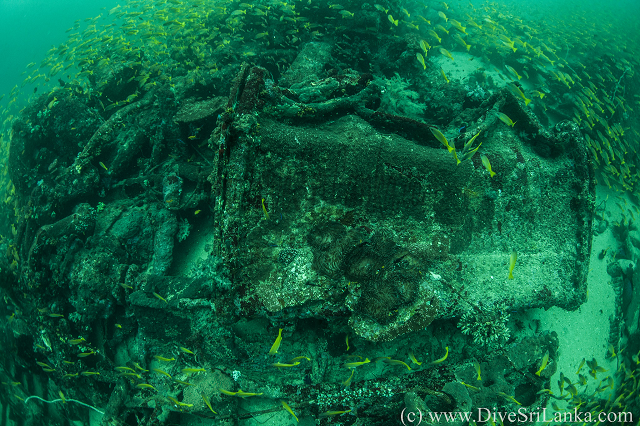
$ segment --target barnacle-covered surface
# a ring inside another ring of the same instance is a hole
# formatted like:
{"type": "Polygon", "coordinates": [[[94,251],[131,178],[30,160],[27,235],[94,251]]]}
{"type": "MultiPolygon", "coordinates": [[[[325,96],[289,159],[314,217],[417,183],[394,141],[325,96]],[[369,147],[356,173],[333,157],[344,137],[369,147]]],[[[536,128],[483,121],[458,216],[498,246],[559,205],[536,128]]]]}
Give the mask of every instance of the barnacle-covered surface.
{"type": "MultiPolygon", "coordinates": [[[[549,379],[557,370],[561,343],[553,330],[541,330],[527,317],[530,307],[576,309],[585,301],[594,203],[594,171],[587,154],[597,145],[582,138],[588,124],[607,122],[591,110],[572,121],[560,88],[571,83],[561,71],[542,93],[512,77],[499,84],[482,71],[449,81],[441,59],[450,60],[444,47],[439,58],[425,40],[436,42],[426,22],[450,28],[443,45],[459,60],[454,34],[484,50],[475,60],[517,66],[515,40],[523,29],[498,10],[454,9],[445,4],[384,3],[268,2],[251,3],[175,0],[165,3],[132,2],[104,13],[121,23],[98,32],[95,19],[53,50],[41,66],[51,80],[70,62],[79,72],[56,88],[43,90],[10,119],[10,146],[0,144],[8,159],[3,210],[0,275],[4,311],[0,402],[14,425],[58,425],[76,421],[100,425],[213,424],[287,424],[294,421],[290,408],[303,424],[388,425],[398,421],[403,411],[539,411],[551,400],[549,379]],[[511,252],[518,254],[509,279],[511,252]],[[448,21],[465,20],[465,31],[448,21]]],[[[551,54],[545,30],[538,37],[527,29],[529,41],[518,48],[537,56],[528,70],[534,80],[550,79],[547,61],[582,66],[551,54]]],[[[615,167],[599,167],[602,178],[615,176],[621,186],[635,184],[618,142],[614,149],[622,177],[615,167]]],[[[633,358],[629,354],[611,394],[628,396],[633,358]]],[[[621,288],[633,273],[630,265],[609,268],[621,288]]],[[[636,231],[627,225],[625,252],[631,254],[636,231]]],[[[596,102],[594,93],[572,99],[575,106],[596,102]]],[[[624,71],[617,85],[631,85],[632,71],[624,71]]],[[[637,319],[637,296],[625,307],[637,319]]],[[[621,137],[625,129],[612,124],[610,135],[621,137]]],[[[591,406],[612,406],[596,397],[591,406]]],[[[577,392],[571,392],[571,404],[580,405],[577,392]]],[[[614,346],[617,351],[622,332],[618,327],[614,346]]],[[[600,370],[590,361],[594,379],[600,370]]],[[[42,78],[29,75],[27,85],[42,78]]]]}

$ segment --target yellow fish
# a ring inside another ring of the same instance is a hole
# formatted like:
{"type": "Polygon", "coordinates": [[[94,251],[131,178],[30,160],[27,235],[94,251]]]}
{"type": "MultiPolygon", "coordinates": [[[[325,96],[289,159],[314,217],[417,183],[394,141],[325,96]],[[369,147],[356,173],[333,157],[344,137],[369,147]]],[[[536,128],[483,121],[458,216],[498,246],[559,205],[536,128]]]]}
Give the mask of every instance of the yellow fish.
{"type": "MultiPolygon", "coordinates": [[[[465,144],[463,148],[463,153],[468,153],[472,145],[475,140],[479,135],[482,132],[479,132],[475,135],[466,143],[465,144]]],[[[478,149],[481,144],[481,143],[472,151],[474,152],[478,149]]]]}
{"type": "Polygon", "coordinates": [[[350,376],[350,377],[343,382],[342,383],[345,387],[349,387],[350,384],[353,376],[354,376],[355,370],[356,369],[352,369],[351,368],[352,372],[350,376]]]}
{"type": "Polygon", "coordinates": [[[430,130],[434,136],[439,141],[447,148],[450,153],[455,150],[455,148],[449,145],[448,141],[446,138],[438,129],[434,128],[430,128],[430,130]]]}
{"type": "Polygon", "coordinates": [[[201,393],[201,396],[203,400],[207,406],[214,414],[219,414],[213,410],[212,406],[208,397],[203,393],[201,393]]]}
{"type": "Polygon", "coordinates": [[[514,269],[517,258],[517,254],[515,250],[511,253],[510,257],[509,268],[509,272],[508,279],[514,279],[513,274],[513,269],[514,269]]]}
{"type": "Polygon", "coordinates": [[[537,91],[534,91],[536,95],[540,97],[540,99],[544,98],[545,94],[546,93],[541,92],[536,90],[537,91]]]}
{"type": "Polygon", "coordinates": [[[418,365],[418,366],[422,364],[422,362],[417,361],[414,354],[412,350],[409,352],[409,356],[411,360],[414,364],[418,365]]]}
{"type": "Polygon", "coordinates": [[[505,68],[519,80],[522,78],[517,72],[514,68],[508,65],[505,65],[505,68]]]}
{"type": "Polygon", "coordinates": [[[421,40],[420,42],[420,46],[423,50],[425,54],[426,55],[428,51],[431,47],[425,40],[421,40]]]}
{"type": "Polygon", "coordinates": [[[442,31],[446,33],[447,34],[449,34],[449,31],[446,29],[440,24],[436,25],[436,27],[437,29],[442,31]]]}
{"type": "Polygon", "coordinates": [[[466,27],[463,27],[461,23],[456,20],[452,19],[451,18],[450,23],[451,25],[461,32],[465,34],[467,34],[466,31],[466,27]]]}
{"type": "Polygon", "coordinates": [[[441,11],[440,12],[439,10],[438,15],[445,20],[446,23],[448,20],[448,19],[445,14],[441,11]]]}
{"type": "Polygon", "coordinates": [[[375,4],[374,7],[380,11],[386,13],[384,14],[388,13],[388,10],[390,9],[386,9],[381,5],[379,4],[375,4]]]}
{"type": "Polygon", "coordinates": [[[447,83],[451,82],[450,81],[447,77],[443,69],[439,70],[441,71],[441,75],[442,75],[446,82],[447,83]]]}
{"type": "Polygon", "coordinates": [[[310,361],[312,360],[308,357],[304,356],[299,356],[297,357],[296,357],[290,360],[289,363],[292,363],[298,360],[299,359],[307,359],[305,360],[310,361]]]}
{"type": "Polygon", "coordinates": [[[157,391],[157,389],[151,385],[149,384],[144,383],[140,383],[135,386],[141,389],[152,389],[157,391]]]}
{"type": "Polygon", "coordinates": [[[156,372],[156,373],[164,375],[170,378],[172,378],[172,376],[168,373],[158,368],[153,368],[152,371],[156,372]]]}
{"type": "Polygon", "coordinates": [[[220,388],[219,389],[220,392],[230,396],[235,396],[244,398],[252,396],[258,396],[263,394],[261,393],[249,393],[245,392],[240,389],[239,391],[235,392],[228,391],[224,389],[220,388]]]}
{"type": "MultiPolygon", "coordinates": [[[[549,357],[549,351],[547,350],[544,355],[542,361],[540,368],[535,374],[538,376],[540,376],[542,371],[545,369],[548,363],[549,357]]],[[[515,260],[513,262],[515,265],[515,260]]],[[[513,257],[513,253],[515,253],[514,251],[512,254],[513,257]]]]}
{"type": "Polygon", "coordinates": [[[506,394],[507,393],[501,392],[497,392],[498,394],[502,396],[506,399],[519,405],[523,405],[521,403],[516,400],[515,399],[514,397],[506,394]]]}
{"type": "Polygon", "coordinates": [[[351,411],[351,409],[347,410],[341,411],[328,411],[321,413],[319,417],[328,417],[332,416],[341,415],[347,413],[351,411]]]}
{"type": "Polygon", "coordinates": [[[283,329],[279,329],[279,333],[269,352],[270,355],[275,355],[277,352],[280,346],[282,339],[282,334],[281,336],[282,330],[283,329]]]}
{"type": "Polygon", "coordinates": [[[531,101],[530,99],[526,98],[525,94],[515,85],[511,83],[510,82],[507,86],[510,91],[517,97],[521,98],[525,101],[525,105],[528,105],[531,101]]]}
{"type": "Polygon", "coordinates": [[[506,114],[499,112],[498,113],[498,118],[502,121],[509,126],[513,127],[515,124],[506,114]]]}
{"type": "Polygon", "coordinates": [[[442,54],[448,57],[453,61],[455,61],[455,60],[451,54],[450,52],[443,48],[441,48],[439,49],[442,54]]]}
{"type": "Polygon", "coordinates": [[[297,361],[293,363],[275,363],[271,364],[272,366],[280,368],[288,368],[296,366],[300,364],[301,363],[297,361]]]}
{"type": "Polygon", "coordinates": [[[404,366],[409,370],[411,370],[410,366],[405,363],[405,362],[398,360],[391,359],[389,358],[390,359],[385,359],[384,362],[391,365],[400,365],[404,366]]]}
{"type": "Polygon", "coordinates": [[[434,30],[429,30],[428,33],[429,34],[438,40],[438,41],[440,44],[442,40],[434,30]]]}
{"type": "Polygon", "coordinates": [[[483,164],[489,173],[491,178],[497,174],[492,170],[492,168],[488,158],[484,154],[480,156],[483,164]]]}
{"type": "Polygon", "coordinates": [[[157,293],[155,292],[151,293],[157,298],[167,304],[168,304],[168,301],[157,293]]]}
{"type": "Polygon", "coordinates": [[[471,389],[473,389],[477,391],[481,390],[480,389],[474,386],[468,384],[464,382],[460,381],[460,383],[467,387],[471,389]]]}
{"type": "Polygon", "coordinates": [[[200,372],[205,372],[207,371],[203,368],[185,368],[181,370],[182,372],[183,373],[188,374],[200,372]]]}
{"type": "Polygon", "coordinates": [[[467,44],[464,40],[460,35],[456,34],[454,37],[454,38],[458,43],[469,51],[471,47],[471,45],[467,44]]]}
{"type": "Polygon", "coordinates": [[[180,406],[189,407],[193,407],[193,404],[190,404],[179,401],[176,398],[169,396],[166,397],[177,406],[180,407],[180,406]]]}
{"type": "Polygon", "coordinates": [[[416,56],[419,62],[423,67],[424,70],[426,70],[426,67],[425,60],[422,54],[421,53],[417,53],[416,56]]]}
{"type": "Polygon", "coordinates": [[[159,361],[166,362],[176,361],[174,357],[170,358],[168,358],[158,355],[154,355],[153,357],[159,361]]]}
{"type": "Polygon", "coordinates": [[[288,412],[295,418],[296,422],[300,422],[299,421],[296,415],[295,415],[293,411],[290,407],[285,401],[281,401],[281,403],[284,409],[288,412]]]}
{"type": "Polygon", "coordinates": [[[365,364],[370,363],[370,360],[367,358],[365,358],[365,361],[357,362],[346,363],[342,366],[349,368],[355,368],[361,366],[365,364]]]}
{"type": "Polygon", "coordinates": [[[445,355],[441,358],[437,360],[431,362],[430,364],[432,365],[439,364],[443,362],[447,359],[449,351],[448,346],[444,349],[446,349],[445,355]]]}

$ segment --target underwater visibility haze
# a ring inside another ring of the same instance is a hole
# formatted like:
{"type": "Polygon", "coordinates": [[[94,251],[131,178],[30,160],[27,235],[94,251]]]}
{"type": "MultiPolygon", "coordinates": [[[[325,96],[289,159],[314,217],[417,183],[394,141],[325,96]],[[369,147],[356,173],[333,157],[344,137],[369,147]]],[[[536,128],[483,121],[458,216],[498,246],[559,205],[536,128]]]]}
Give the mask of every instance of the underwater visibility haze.
{"type": "Polygon", "coordinates": [[[0,94],[9,93],[16,83],[20,83],[24,80],[26,73],[25,65],[34,62],[40,62],[54,44],[64,43],[68,35],[65,31],[78,19],[97,16],[103,7],[112,7],[118,5],[116,0],[85,1],[81,0],[3,0],[0,4],[0,71],[0,94]]]}
{"type": "Polygon", "coordinates": [[[7,2],[1,4],[0,173],[0,348],[0,425],[409,425],[640,424],[640,291],[639,166],[640,120],[638,4],[634,2],[324,0],[131,0],[107,2],[7,2]]]}

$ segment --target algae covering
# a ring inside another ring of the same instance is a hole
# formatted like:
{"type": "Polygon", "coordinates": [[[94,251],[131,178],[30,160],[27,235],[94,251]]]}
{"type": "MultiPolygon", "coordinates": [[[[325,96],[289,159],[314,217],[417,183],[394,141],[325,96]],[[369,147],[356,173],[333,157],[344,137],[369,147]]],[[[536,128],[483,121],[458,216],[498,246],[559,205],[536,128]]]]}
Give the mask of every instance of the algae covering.
{"type": "MultiPolygon", "coordinates": [[[[471,130],[458,138],[484,132],[487,155],[500,175],[491,178],[477,157],[459,164],[431,135],[427,125],[416,122],[405,125],[404,137],[386,130],[391,127],[403,128],[403,119],[366,109],[366,102],[375,103],[376,83],[353,80],[353,95],[339,100],[346,105],[364,102],[355,112],[323,124],[320,117],[333,116],[335,100],[298,106],[306,116],[290,125],[274,118],[287,114],[278,109],[263,121],[251,114],[252,126],[236,145],[223,147],[229,159],[217,174],[226,180],[212,182],[219,189],[220,254],[233,260],[232,270],[241,271],[243,286],[253,289],[242,298],[242,307],[253,313],[263,310],[274,313],[284,310],[296,316],[332,313],[346,315],[355,334],[371,341],[389,341],[402,334],[422,329],[435,318],[452,318],[478,306],[483,310],[557,306],[575,309],[585,297],[584,276],[589,250],[593,183],[584,150],[579,149],[579,133],[570,123],[547,132],[507,93],[498,94],[473,111],[466,109],[471,130]],[[536,137],[526,143],[496,118],[500,108],[518,119],[536,137]],[[507,279],[509,252],[518,252],[516,279],[507,279]],[[241,176],[226,170],[242,170],[241,176]]],[[[263,78],[264,70],[249,70],[246,87],[255,87],[263,78]]],[[[246,93],[239,96],[239,111],[254,94],[246,93]]],[[[273,100],[285,95],[269,94],[273,100]]]]}
{"type": "MultiPolygon", "coordinates": [[[[489,38],[471,16],[460,22],[471,10],[432,10],[413,3],[362,5],[171,1],[172,7],[136,2],[104,12],[123,27],[98,36],[95,22],[52,53],[79,68],[78,76],[35,98],[11,119],[5,233],[1,273],[5,316],[2,346],[10,355],[2,366],[3,401],[16,425],[57,425],[73,421],[105,425],[236,424],[396,424],[404,411],[518,411],[528,415],[546,407],[550,377],[556,370],[559,341],[554,331],[522,332],[521,317],[530,307],[576,309],[585,301],[596,175],[581,122],[545,114],[542,102],[529,100],[515,68],[509,84],[497,85],[480,72],[461,80],[450,76],[428,54],[427,36],[458,33],[464,55],[471,51],[460,33],[489,38]],[[104,58],[86,56],[84,39],[98,37],[104,58]],[[325,23],[328,16],[353,22],[351,28],[325,23]],[[411,15],[439,25],[412,24],[411,15]]],[[[500,39],[487,64],[503,60],[516,51],[515,41],[500,39]]],[[[52,79],[64,66],[44,62],[52,79]]],[[[443,58],[454,61],[459,53],[442,49],[443,58]]]]}

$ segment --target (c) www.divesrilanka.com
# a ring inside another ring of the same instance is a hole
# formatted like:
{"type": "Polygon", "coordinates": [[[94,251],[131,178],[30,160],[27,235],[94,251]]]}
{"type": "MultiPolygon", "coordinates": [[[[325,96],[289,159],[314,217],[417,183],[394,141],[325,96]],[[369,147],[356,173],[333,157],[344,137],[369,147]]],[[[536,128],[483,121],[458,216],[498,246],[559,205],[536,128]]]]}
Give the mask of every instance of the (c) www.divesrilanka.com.
{"type": "Polygon", "coordinates": [[[577,422],[596,423],[613,422],[630,423],[636,420],[631,412],[606,412],[594,413],[573,411],[561,412],[548,411],[544,408],[538,411],[530,412],[523,408],[510,412],[493,411],[486,408],[479,408],[474,412],[426,412],[426,413],[403,410],[401,414],[401,419],[404,426],[417,426],[423,422],[428,423],[441,422],[439,421],[451,422],[460,420],[469,422],[475,420],[476,423],[485,423],[490,421],[495,424],[498,423],[502,424],[506,421],[512,422],[577,422]]]}

